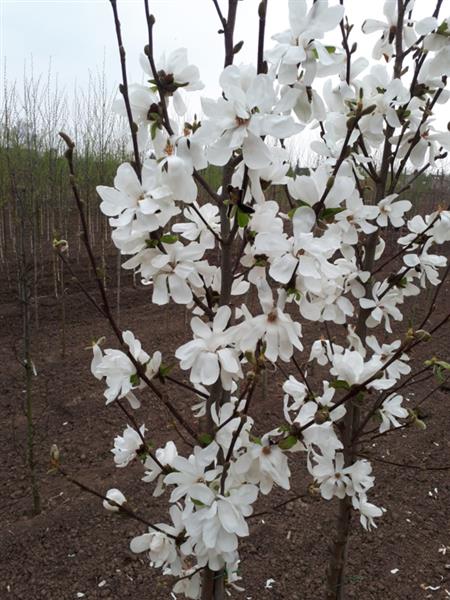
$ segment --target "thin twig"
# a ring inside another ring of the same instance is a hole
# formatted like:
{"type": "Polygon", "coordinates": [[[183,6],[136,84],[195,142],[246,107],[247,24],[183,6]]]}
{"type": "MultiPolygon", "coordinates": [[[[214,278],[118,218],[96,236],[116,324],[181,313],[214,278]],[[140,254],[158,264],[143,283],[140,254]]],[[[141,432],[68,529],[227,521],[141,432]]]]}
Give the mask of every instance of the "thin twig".
{"type": "Polygon", "coordinates": [[[134,167],[140,182],[142,178],[142,170],[137,135],[138,128],[133,118],[129,96],[129,90],[126,66],[126,54],[122,39],[120,21],[119,19],[116,0],[110,0],[113,12],[118,46],[120,57],[122,77],[122,83],[119,88],[124,100],[127,116],[132,141],[134,156],[134,167]]]}
{"type": "Polygon", "coordinates": [[[124,504],[119,504],[113,500],[108,498],[101,493],[65,472],[59,465],[53,462],[51,466],[55,469],[69,481],[81,489],[117,508],[118,512],[126,515],[144,524],[148,527],[158,532],[162,533],[175,540],[177,539],[176,536],[165,532],[156,525],[151,523],[124,504]]]}
{"type": "Polygon", "coordinates": [[[61,138],[65,141],[67,148],[65,155],[69,168],[71,188],[74,196],[80,217],[82,228],[82,237],[84,245],[88,254],[89,260],[94,273],[95,280],[102,300],[102,309],[117,338],[135,367],[138,375],[145,382],[147,386],[164,404],[169,411],[180,423],[193,438],[197,439],[196,433],[188,422],[183,418],[181,414],[171,403],[168,399],[166,393],[160,390],[147,376],[145,372],[145,368],[134,357],[127,347],[123,339],[122,333],[116,322],[112,313],[104,284],[98,268],[96,259],[90,242],[89,231],[84,209],[84,207],[76,181],[73,158],[73,153],[75,145],[67,134],[60,132],[61,138]]]}

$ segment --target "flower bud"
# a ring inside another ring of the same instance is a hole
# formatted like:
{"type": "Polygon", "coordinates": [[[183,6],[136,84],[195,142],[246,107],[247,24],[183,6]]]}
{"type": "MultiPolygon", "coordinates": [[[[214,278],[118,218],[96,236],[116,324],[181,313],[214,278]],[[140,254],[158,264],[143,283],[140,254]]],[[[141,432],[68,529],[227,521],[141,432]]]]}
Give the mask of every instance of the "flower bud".
{"type": "Polygon", "coordinates": [[[425,330],[421,329],[414,331],[416,339],[418,339],[424,341],[429,341],[431,338],[432,337],[430,333],[425,330]]]}
{"type": "Polygon", "coordinates": [[[126,503],[126,499],[122,492],[115,488],[111,488],[113,489],[108,490],[106,494],[106,498],[103,503],[104,508],[112,512],[118,512],[121,506],[126,503]]]}
{"type": "Polygon", "coordinates": [[[329,410],[325,407],[321,407],[316,413],[314,417],[314,420],[316,424],[320,425],[328,421],[329,417],[329,410]]]}
{"type": "Polygon", "coordinates": [[[58,446],[56,444],[52,444],[51,448],[50,449],[50,453],[51,463],[56,466],[59,462],[60,454],[58,446]]]}

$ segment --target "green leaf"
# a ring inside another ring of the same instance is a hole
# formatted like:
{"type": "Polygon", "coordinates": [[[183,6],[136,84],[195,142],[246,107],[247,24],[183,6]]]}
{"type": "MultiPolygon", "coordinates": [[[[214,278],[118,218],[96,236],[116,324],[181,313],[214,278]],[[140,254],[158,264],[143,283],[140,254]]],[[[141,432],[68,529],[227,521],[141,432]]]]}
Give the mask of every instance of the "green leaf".
{"type": "Polygon", "coordinates": [[[436,360],[434,364],[438,365],[440,367],[445,370],[450,370],[450,363],[440,360],[436,360]]]}
{"type": "Polygon", "coordinates": [[[206,505],[199,500],[192,498],[191,497],[191,502],[192,500],[193,504],[199,507],[203,507],[206,505]]]}
{"type": "Polygon", "coordinates": [[[446,21],[443,21],[439,26],[437,30],[437,33],[441,35],[447,35],[448,25],[446,21]]]}
{"type": "Polygon", "coordinates": [[[173,234],[164,234],[160,239],[161,242],[164,243],[168,244],[172,244],[178,241],[178,236],[173,234]]]}
{"type": "Polygon", "coordinates": [[[450,371],[450,363],[439,359],[435,357],[424,362],[425,367],[431,366],[434,374],[436,378],[439,383],[444,383],[446,380],[446,371],[450,371]]]}
{"type": "Polygon", "coordinates": [[[341,389],[350,390],[351,387],[346,381],[342,380],[335,380],[330,383],[331,384],[329,385],[335,389],[341,389]]]}
{"type": "Polygon", "coordinates": [[[237,210],[237,214],[236,214],[239,227],[243,228],[247,226],[249,222],[250,218],[249,214],[246,213],[239,208],[237,210]]]}
{"type": "Polygon", "coordinates": [[[323,210],[320,214],[320,219],[326,221],[333,219],[336,214],[338,214],[344,210],[344,209],[340,207],[335,207],[337,208],[327,208],[323,210]]]}
{"type": "MultiPolygon", "coordinates": [[[[335,53],[336,49],[336,47],[334,46],[325,46],[325,48],[329,54],[331,54],[335,53]]],[[[317,60],[319,59],[319,56],[317,51],[314,47],[311,51],[314,58],[317,60]]]]}
{"type": "Polygon", "coordinates": [[[162,363],[159,369],[159,376],[164,379],[171,371],[173,369],[173,365],[164,365],[162,363]]]}
{"type": "Polygon", "coordinates": [[[251,442],[256,443],[254,444],[262,445],[262,441],[261,438],[254,436],[250,435],[249,438],[251,442]]]}
{"type": "Polygon", "coordinates": [[[297,444],[298,440],[297,436],[291,435],[279,441],[278,446],[283,450],[288,450],[290,449],[297,444]]]}
{"type": "Polygon", "coordinates": [[[291,430],[291,426],[287,424],[284,424],[277,428],[280,433],[286,432],[286,433],[291,430]]]}
{"type": "Polygon", "coordinates": [[[434,367],[433,371],[435,376],[437,380],[440,384],[444,383],[446,379],[445,374],[445,370],[440,367],[434,367]]]}
{"type": "Polygon", "coordinates": [[[300,301],[301,299],[301,292],[298,290],[294,288],[289,288],[285,291],[287,292],[287,296],[289,297],[293,295],[296,301],[300,301]]]}
{"type": "Polygon", "coordinates": [[[130,375],[130,383],[135,386],[138,386],[140,382],[140,381],[139,377],[137,373],[130,375]]]}
{"type": "Polygon", "coordinates": [[[214,441],[214,437],[210,434],[206,433],[203,433],[199,435],[198,439],[201,444],[206,447],[214,441]]]}

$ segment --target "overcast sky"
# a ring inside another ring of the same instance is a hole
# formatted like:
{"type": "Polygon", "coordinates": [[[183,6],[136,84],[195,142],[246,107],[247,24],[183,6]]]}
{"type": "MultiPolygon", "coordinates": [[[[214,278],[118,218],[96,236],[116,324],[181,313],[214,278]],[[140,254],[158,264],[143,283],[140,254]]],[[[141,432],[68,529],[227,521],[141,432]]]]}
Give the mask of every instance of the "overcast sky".
{"type": "MultiPolygon", "coordinates": [[[[70,99],[73,95],[74,85],[82,89],[88,86],[89,74],[104,69],[108,88],[113,94],[121,80],[120,67],[111,6],[108,0],[0,0],[0,48],[2,71],[1,79],[6,71],[8,82],[17,81],[19,92],[22,87],[24,68],[29,72],[32,63],[35,76],[48,74],[50,61],[52,73],[58,75],[58,89],[65,88],[70,99]]],[[[199,110],[199,94],[215,97],[219,94],[218,78],[223,64],[223,36],[217,34],[220,25],[212,0],[149,0],[150,9],[156,17],[154,44],[156,59],[163,52],[182,47],[188,48],[189,60],[199,67],[205,89],[188,95],[188,118],[199,110]]],[[[138,59],[147,41],[147,33],[143,0],[118,0],[119,15],[122,23],[122,33],[127,52],[127,65],[130,82],[144,83],[138,59]]],[[[344,0],[350,22],[355,24],[350,41],[358,42],[358,54],[369,58],[378,33],[367,36],[361,33],[362,22],[368,17],[383,19],[383,0],[344,0]]],[[[240,0],[235,35],[235,42],[245,39],[244,47],[236,58],[236,62],[255,62],[256,56],[259,0],[240,0]]],[[[266,47],[271,47],[270,35],[288,28],[288,0],[268,0],[268,14],[266,34],[266,47]]],[[[435,0],[416,0],[415,18],[430,16],[434,10],[435,0]]],[[[294,143],[298,156],[307,151],[308,143],[317,133],[304,131],[300,147],[294,143]]],[[[437,125],[445,128],[449,114],[444,106],[437,109],[437,125]]],[[[450,13],[450,0],[444,0],[440,16],[447,17],[450,13]]],[[[329,43],[341,43],[338,29],[332,36],[324,39],[329,43]]],[[[219,0],[224,12],[228,0],[219,0]]],[[[0,100],[4,87],[1,81],[0,100]]],[[[335,4],[339,0],[330,0],[329,4],[335,4]]]]}
{"type": "MultiPolygon", "coordinates": [[[[35,73],[47,72],[50,61],[62,84],[71,89],[75,81],[80,85],[86,85],[89,73],[101,67],[104,60],[107,79],[111,86],[118,84],[120,73],[111,8],[108,0],[0,0],[1,28],[0,32],[2,63],[6,62],[7,78],[20,80],[26,63],[29,69],[32,57],[35,73]]],[[[157,57],[163,51],[183,46],[188,47],[190,60],[199,66],[206,89],[204,93],[213,95],[217,90],[217,77],[223,60],[222,37],[216,33],[219,25],[212,0],[150,0],[150,8],[156,17],[155,40],[155,53],[157,57]]],[[[138,56],[146,42],[146,28],[142,0],[118,0],[131,81],[141,81],[142,77],[138,62],[138,56]]],[[[238,62],[254,61],[256,52],[257,12],[259,0],[242,0],[239,5],[235,40],[245,39],[244,47],[238,58],[238,62]]],[[[360,33],[361,22],[368,17],[382,17],[383,0],[345,0],[347,11],[355,25],[354,37],[364,55],[368,55],[377,35],[365,36],[360,33]]],[[[269,0],[267,36],[287,28],[287,0],[269,0]]],[[[434,7],[433,0],[416,0],[417,14],[421,16],[431,15],[434,7]]],[[[445,1],[440,15],[449,15],[450,0],[445,1]]],[[[219,0],[225,8],[226,0],[219,0]]]]}

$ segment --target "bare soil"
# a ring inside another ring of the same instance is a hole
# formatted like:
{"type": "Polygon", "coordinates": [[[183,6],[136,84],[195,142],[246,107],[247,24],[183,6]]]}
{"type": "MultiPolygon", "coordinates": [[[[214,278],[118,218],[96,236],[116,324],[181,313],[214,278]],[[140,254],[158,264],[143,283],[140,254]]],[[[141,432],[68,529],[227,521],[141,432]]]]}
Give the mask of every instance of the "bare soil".
{"type": "MultiPolygon", "coordinates": [[[[20,307],[11,289],[6,286],[0,292],[1,451],[0,517],[2,524],[0,539],[0,598],[15,600],[130,599],[155,600],[170,598],[170,581],[148,566],[146,557],[133,555],[128,548],[130,539],[146,528],[134,521],[105,512],[99,499],[78,489],[61,476],[49,472],[49,450],[52,443],[59,445],[65,470],[103,493],[111,487],[121,488],[132,505],[153,522],[166,521],[167,497],[153,499],[150,488],[139,482],[142,472],[138,464],[122,469],[115,468],[110,450],[115,436],[125,428],[124,415],[114,406],[104,407],[103,386],[90,375],[91,354],[86,348],[92,340],[106,334],[112,348],[116,341],[103,320],[70,281],[66,298],[66,356],[61,357],[61,303],[52,296],[50,282],[42,281],[39,304],[40,326],[33,334],[33,354],[37,372],[32,385],[37,435],[36,453],[43,509],[40,515],[33,518],[28,474],[24,460],[26,428],[24,409],[24,371],[17,357],[20,353],[21,328],[20,307]]],[[[348,598],[363,600],[395,600],[448,599],[450,595],[450,476],[449,391],[439,390],[424,405],[427,430],[407,429],[375,440],[363,450],[378,458],[373,463],[377,482],[370,499],[374,502],[388,510],[373,533],[362,530],[355,513],[348,565],[348,598]],[[388,465],[384,460],[409,466],[388,465]]],[[[251,519],[251,536],[242,542],[243,593],[232,592],[232,597],[244,599],[313,600],[323,598],[330,534],[333,530],[337,503],[324,501],[307,493],[309,481],[302,456],[292,463],[292,492],[277,491],[258,502],[256,513],[265,513],[251,519]],[[300,494],[300,498],[271,511],[273,507],[300,494]],[[265,585],[268,579],[275,580],[270,589],[265,585]]],[[[134,330],[148,352],[161,349],[167,363],[176,348],[189,334],[184,309],[172,305],[159,308],[151,305],[149,289],[133,288],[125,278],[121,303],[121,328],[134,330]]],[[[137,421],[146,423],[155,446],[172,437],[184,448],[165,408],[147,395],[137,421]]],[[[253,408],[262,433],[280,421],[280,374],[269,374],[266,394],[261,389],[253,408]]],[[[423,344],[413,363],[417,366],[432,354],[448,355],[448,326],[427,344],[423,344]]],[[[194,399],[180,387],[169,387],[172,400],[187,416],[194,399]]],[[[411,405],[436,385],[432,378],[404,391],[411,405]]],[[[425,302],[414,300],[406,316],[416,322],[425,309],[425,302]]],[[[434,324],[448,311],[449,286],[442,292],[443,306],[430,317],[434,324]]],[[[81,274],[93,290],[87,272],[81,274]]]]}

